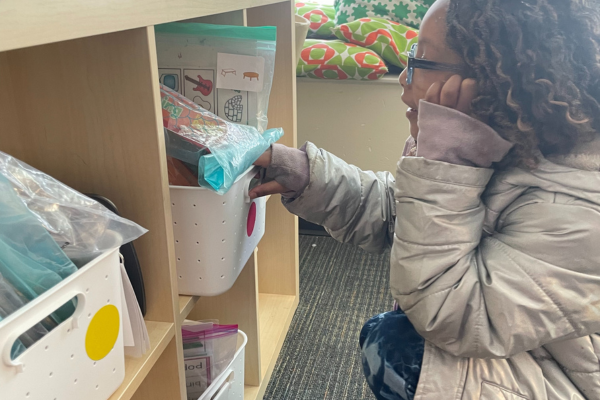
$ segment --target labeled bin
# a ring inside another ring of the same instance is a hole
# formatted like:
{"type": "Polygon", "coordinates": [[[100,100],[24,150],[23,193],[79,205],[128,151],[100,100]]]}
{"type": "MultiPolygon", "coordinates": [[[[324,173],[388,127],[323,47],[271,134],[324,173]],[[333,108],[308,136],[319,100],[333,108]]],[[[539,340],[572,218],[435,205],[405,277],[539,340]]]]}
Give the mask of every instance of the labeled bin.
{"type": "Polygon", "coordinates": [[[0,322],[0,399],[21,400],[106,400],[120,387],[125,375],[125,369],[121,314],[122,307],[121,278],[118,247],[98,257],[58,284],[0,322]],[[18,337],[74,297],[78,299],[75,313],[16,358],[11,361],[11,348],[18,337]]]}
{"type": "Polygon", "coordinates": [[[244,396],[244,375],[245,353],[245,347],[247,343],[247,335],[243,332],[238,330],[237,349],[234,358],[226,370],[217,377],[211,384],[198,400],[243,400],[244,396]]]}
{"type": "Polygon", "coordinates": [[[250,185],[258,170],[253,167],[240,176],[226,194],[221,195],[204,188],[171,186],[170,191],[174,229],[175,247],[179,290],[179,294],[205,296],[215,296],[223,293],[230,289],[264,234],[265,230],[266,198],[251,200],[248,194],[250,185]]]}

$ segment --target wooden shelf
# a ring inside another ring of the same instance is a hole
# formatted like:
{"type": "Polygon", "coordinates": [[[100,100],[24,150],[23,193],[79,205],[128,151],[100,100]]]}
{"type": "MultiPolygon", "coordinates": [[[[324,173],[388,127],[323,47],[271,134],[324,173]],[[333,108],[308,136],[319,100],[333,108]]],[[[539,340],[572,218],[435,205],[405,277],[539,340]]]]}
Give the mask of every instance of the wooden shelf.
{"type": "Polygon", "coordinates": [[[154,365],[169,343],[174,338],[175,332],[175,327],[173,323],[146,321],[146,324],[151,344],[151,348],[142,358],[136,358],[126,357],[125,367],[126,371],[124,381],[120,388],[108,399],[110,400],[130,400],[140,385],[151,370],[154,365]]]}
{"type": "Polygon", "coordinates": [[[4,85],[0,95],[0,149],[48,174],[83,193],[98,193],[112,200],[124,216],[149,230],[135,242],[144,278],[147,306],[147,324],[152,348],[142,359],[126,358],[124,382],[110,400],[183,400],[187,396],[180,326],[184,318],[197,319],[217,318],[224,323],[237,323],[248,337],[245,354],[245,382],[254,386],[246,388],[247,400],[260,400],[266,388],[298,302],[298,253],[297,220],[276,200],[267,202],[267,222],[259,253],[255,253],[231,290],[214,298],[178,295],[175,245],[162,120],[154,25],[174,21],[190,20],[237,25],[278,27],[275,69],[269,104],[269,128],[282,127],[286,133],[280,143],[296,147],[296,128],[294,24],[294,3],[290,0],[101,0],[82,2],[78,0],[0,0],[0,76],[4,85]]]}
{"type": "Polygon", "coordinates": [[[298,303],[298,296],[288,295],[267,294],[261,293],[259,297],[260,348],[261,362],[261,386],[253,386],[245,385],[244,400],[252,400],[259,399],[263,396],[277,361],[277,358],[282,347],[298,303]]]}
{"type": "Polygon", "coordinates": [[[0,52],[10,50],[121,31],[210,15],[276,3],[282,0],[172,0],[168,1],[156,0],[99,0],[89,1],[67,0],[55,1],[50,4],[45,0],[2,0],[0,4],[0,52]]]}
{"type": "Polygon", "coordinates": [[[179,295],[179,324],[181,324],[187,317],[194,307],[198,301],[200,297],[199,296],[195,296],[179,295]]]}

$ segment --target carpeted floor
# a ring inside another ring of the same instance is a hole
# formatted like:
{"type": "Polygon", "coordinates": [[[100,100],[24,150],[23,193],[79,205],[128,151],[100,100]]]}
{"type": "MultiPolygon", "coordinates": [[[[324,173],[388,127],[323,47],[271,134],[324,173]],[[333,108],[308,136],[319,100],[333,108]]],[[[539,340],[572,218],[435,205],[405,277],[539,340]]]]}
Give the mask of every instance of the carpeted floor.
{"type": "Polygon", "coordinates": [[[389,254],[371,255],[354,246],[343,245],[328,237],[300,236],[300,302],[265,395],[264,400],[374,400],[373,396],[364,380],[358,345],[358,338],[361,327],[371,316],[391,309],[393,304],[388,288],[389,278],[389,254]]]}

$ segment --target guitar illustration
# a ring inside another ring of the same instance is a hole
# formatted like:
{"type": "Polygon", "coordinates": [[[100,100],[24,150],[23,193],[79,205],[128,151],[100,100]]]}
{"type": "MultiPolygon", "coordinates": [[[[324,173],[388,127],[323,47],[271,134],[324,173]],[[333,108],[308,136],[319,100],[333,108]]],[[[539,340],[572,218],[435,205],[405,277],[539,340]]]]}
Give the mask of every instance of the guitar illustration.
{"type": "Polygon", "coordinates": [[[193,91],[198,91],[204,96],[209,96],[212,91],[213,87],[213,83],[212,81],[207,79],[203,79],[199,74],[198,76],[198,80],[196,80],[186,75],[184,79],[188,81],[197,85],[197,87],[193,88],[193,91]]]}

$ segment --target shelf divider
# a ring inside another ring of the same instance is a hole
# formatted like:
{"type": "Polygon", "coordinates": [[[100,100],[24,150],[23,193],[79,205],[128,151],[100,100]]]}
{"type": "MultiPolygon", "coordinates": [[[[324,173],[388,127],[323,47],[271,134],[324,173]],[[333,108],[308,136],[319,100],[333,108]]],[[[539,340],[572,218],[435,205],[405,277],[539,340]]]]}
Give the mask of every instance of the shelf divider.
{"type": "Polygon", "coordinates": [[[175,391],[172,386],[164,383],[169,382],[173,382],[179,379],[180,375],[180,365],[178,361],[177,350],[179,346],[175,337],[168,344],[166,348],[153,368],[149,372],[145,379],[140,386],[131,399],[136,400],[158,399],[163,400],[171,399],[175,400],[178,398],[187,399],[186,392],[175,391]]]}
{"type": "MultiPolygon", "coordinates": [[[[270,128],[281,127],[285,131],[279,143],[292,147],[297,147],[296,133],[297,129],[296,110],[296,57],[294,48],[295,36],[294,14],[295,10],[294,3],[287,1],[275,4],[248,9],[246,13],[248,26],[276,25],[277,29],[277,42],[275,66],[272,89],[269,100],[268,119],[270,128]]],[[[264,293],[291,295],[296,296],[299,292],[298,262],[299,258],[298,247],[298,219],[284,208],[280,201],[281,196],[277,195],[267,203],[267,213],[266,230],[260,246],[259,261],[259,292],[264,293]]]]}
{"type": "Polygon", "coordinates": [[[260,347],[261,351],[262,370],[261,383],[258,385],[245,385],[245,389],[244,400],[250,400],[261,399],[265,392],[272,374],[298,304],[298,297],[289,295],[265,294],[259,294],[259,312],[261,339],[260,347]]]}
{"type": "Polygon", "coordinates": [[[179,326],[185,320],[198,302],[200,298],[199,296],[195,296],[179,295],[179,326]]]}
{"type": "Polygon", "coordinates": [[[255,385],[260,384],[261,374],[261,354],[260,345],[258,289],[257,283],[257,248],[248,261],[231,289],[222,295],[211,297],[201,297],[196,306],[189,315],[189,319],[195,320],[218,319],[221,324],[236,324],[248,336],[248,342],[245,349],[245,383],[255,385]]]}
{"type": "Polygon", "coordinates": [[[172,323],[146,321],[146,325],[151,343],[151,348],[143,357],[139,358],[126,357],[125,364],[126,373],[124,381],[120,388],[108,399],[110,400],[128,400],[132,398],[138,388],[152,369],[157,361],[174,337],[175,333],[175,325],[172,323]]]}

